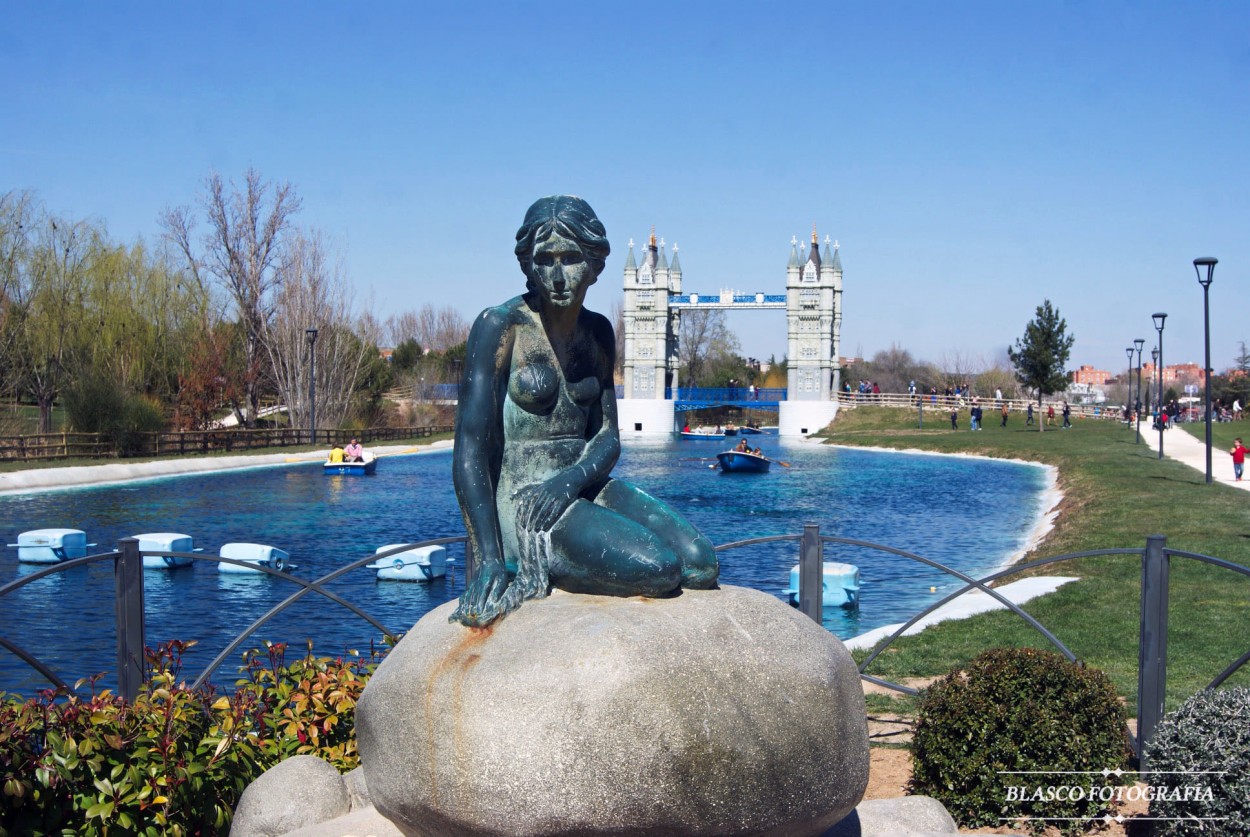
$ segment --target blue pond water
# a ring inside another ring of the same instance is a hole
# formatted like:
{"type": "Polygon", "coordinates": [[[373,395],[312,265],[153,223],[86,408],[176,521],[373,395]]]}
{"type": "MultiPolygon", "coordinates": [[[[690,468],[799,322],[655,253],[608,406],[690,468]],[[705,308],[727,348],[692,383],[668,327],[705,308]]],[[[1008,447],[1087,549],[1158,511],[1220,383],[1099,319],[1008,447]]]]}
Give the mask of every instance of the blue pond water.
{"type": "MultiPolygon", "coordinates": [[[[823,534],[867,540],[909,550],[975,575],[993,569],[1022,545],[1039,512],[1046,480],[1043,470],[1015,463],[841,449],[760,437],[766,453],[793,464],[765,475],[723,474],[707,466],[724,442],[628,441],[615,473],[676,506],[718,545],[751,537],[799,533],[805,523],[819,523],[823,534]]],[[[11,544],[22,530],[62,527],[80,528],[105,551],[120,538],[146,532],[181,531],[212,555],[226,541],[260,541],[289,551],[303,578],[316,578],[388,544],[464,534],[450,481],[451,452],[386,457],[375,477],[325,477],[317,465],[295,465],[0,498],[0,534],[11,544]]],[[[69,682],[82,675],[112,671],[115,652],[110,561],[44,578],[0,600],[0,633],[37,655],[69,682]]],[[[173,639],[198,640],[185,668],[193,676],[255,618],[295,590],[294,586],[269,577],[222,576],[213,562],[199,562],[187,569],[145,572],[147,644],[173,639]]],[[[878,551],[828,546],[824,557],[860,565],[863,585],[859,610],[826,609],[826,626],[843,638],[905,619],[955,585],[953,578],[914,562],[878,551]]],[[[454,545],[455,577],[426,584],[378,582],[369,569],[349,573],[330,587],[395,631],[404,630],[431,609],[459,595],[463,580],[463,552],[454,545]]],[[[311,638],[318,654],[368,648],[375,629],[338,605],[313,594],[275,619],[242,647],[259,647],[263,640],[286,641],[299,648],[311,638]]],[[[721,582],[755,588],[780,596],[798,556],[796,542],[744,547],[721,553],[721,582]]],[[[0,691],[28,693],[47,684],[21,661],[0,648],[0,691]]],[[[16,549],[0,552],[0,584],[43,567],[17,563],[16,549]]],[[[219,671],[214,681],[228,686],[240,661],[236,657],[219,671]]]]}

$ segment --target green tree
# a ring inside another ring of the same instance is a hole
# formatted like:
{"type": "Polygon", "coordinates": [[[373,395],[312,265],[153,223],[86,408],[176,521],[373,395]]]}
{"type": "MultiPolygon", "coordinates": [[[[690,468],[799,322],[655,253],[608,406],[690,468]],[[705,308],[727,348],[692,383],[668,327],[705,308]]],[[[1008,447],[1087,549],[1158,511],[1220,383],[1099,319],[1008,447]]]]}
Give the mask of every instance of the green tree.
{"type": "MultiPolygon", "coordinates": [[[[1035,318],[1027,324],[1025,334],[1017,340],[1014,348],[1008,347],[1008,355],[1014,367],[1016,378],[1023,386],[1036,392],[1040,409],[1043,396],[1066,390],[1067,384],[1065,369],[1075,337],[1066,333],[1067,324],[1047,298],[1036,310],[1035,318]]],[[[1043,430],[1044,422],[1038,421],[1039,432],[1043,430]]]]}
{"type": "Polygon", "coordinates": [[[1246,341],[1238,341],[1239,350],[1234,362],[1234,369],[1241,373],[1250,375],[1250,350],[1248,350],[1246,341]]]}
{"type": "Polygon", "coordinates": [[[70,379],[70,374],[87,350],[93,331],[90,323],[85,320],[84,298],[88,290],[92,263],[100,248],[99,231],[86,223],[50,218],[39,223],[30,252],[29,264],[15,290],[13,312],[13,362],[20,392],[32,398],[39,407],[39,433],[52,432],[52,406],[70,379]]]}
{"type": "Polygon", "coordinates": [[[398,371],[409,371],[415,368],[423,355],[422,346],[413,338],[407,338],[398,344],[393,350],[391,361],[393,368],[398,371]]]}

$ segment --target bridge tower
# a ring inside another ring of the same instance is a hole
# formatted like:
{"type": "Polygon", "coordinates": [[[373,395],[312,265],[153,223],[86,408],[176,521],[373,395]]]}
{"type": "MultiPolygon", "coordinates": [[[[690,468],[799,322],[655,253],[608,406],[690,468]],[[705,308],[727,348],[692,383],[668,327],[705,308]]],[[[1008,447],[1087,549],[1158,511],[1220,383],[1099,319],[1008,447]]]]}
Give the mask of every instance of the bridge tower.
{"type": "Polygon", "coordinates": [[[671,265],[667,259],[663,240],[657,242],[654,229],[638,263],[631,240],[624,270],[624,333],[618,351],[622,359],[623,394],[616,405],[622,434],[665,434],[674,431],[678,389],[680,316],[684,310],[715,309],[786,309],[788,332],[788,375],[786,400],[772,403],[778,411],[779,432],[783,435],[808,435],[825,427],[835,417],[838,406],[842,273],[837,244],[826,239],[822,255],[814,226],[810,251],[793,238],[785,294],[745,293],[723,287],[715,294],[682,293],[682,271],[674,244],[671,265]]]}
{"type": "Polygon", "coordinates": [[[782,435],[805,435],[825,426],[836,415],[838,391],[840,383],[840,346],[842,271],[837,244],[826,239],[822,255],[816,228],[813,224],[810,251],[793,238],[786,285],[788,341],[787,401],[782,404],[779,413],[779,430],[782,435]]]}
{"type": "Polygon", "coordinates": [[[667,260],[662,239],[658,244],[653,228],[640,265],[635,260],[633,239],[629,243],[629,250],[624,270],[623,345],[617,348],[623,359],[623,401],[619,404],[621,429],[626,432],[667,433],[674,429],[674,402],[666,396],[666,387],[678,387],[678,340],[679,312],[670,306],[670,298],[681,293],[681,269],[675,244],[671,266],[667,260]]]}

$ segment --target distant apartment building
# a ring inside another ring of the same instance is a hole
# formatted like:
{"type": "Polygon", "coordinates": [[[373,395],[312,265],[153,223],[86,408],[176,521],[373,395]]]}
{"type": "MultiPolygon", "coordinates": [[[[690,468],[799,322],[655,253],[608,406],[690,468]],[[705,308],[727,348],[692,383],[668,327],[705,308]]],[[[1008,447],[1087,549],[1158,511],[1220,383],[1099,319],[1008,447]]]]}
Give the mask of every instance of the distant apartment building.
{"type": "MultiPolygon", "coordinates": [[[[1196,363],[1183,363],[1185,364],[1167,365],[1163,366],[1163,382],[1165,386],[1171,384],[1184,384],[1188,383],[1199,384],[1205,383],[1204,369],[1196,363]]],[[[1157,375],[1155,364],[1149,362],[1142,364],[1142,374],[1143,380],[1155,380],[1157,375]]]]}
{"type": "Polygon", "coordinates": [[[1112,382],[1114,378],[1109,372],[1095,368],[1089,365],[1082,365],[1076,370],[1069,371],[1068,375],[1071,383],[1090,386],[1102,386],[1112,382]]]}

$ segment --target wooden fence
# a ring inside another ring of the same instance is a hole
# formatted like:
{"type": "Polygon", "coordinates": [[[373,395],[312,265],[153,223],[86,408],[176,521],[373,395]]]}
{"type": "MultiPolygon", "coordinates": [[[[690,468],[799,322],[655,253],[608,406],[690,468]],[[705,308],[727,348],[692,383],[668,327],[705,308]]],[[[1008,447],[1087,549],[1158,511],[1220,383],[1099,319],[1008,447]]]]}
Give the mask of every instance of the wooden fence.
{"type": "MultiPolygon", "coordinates": [[[[839,402],[844,407],[853,407],[859,405],[883,406],[916,410],[922,405],[925,413],[932,412],[948,416],[953,408],[965,415],[972,405],[971,397],[922,394],[912,395],[905,393],[852,393],[839,395],[839,402]]],[[[1026,414],[1029,404],[1033,406],[1035,416],[1045,416],[1048,405],[1054,405],[1057,423],[1062,421],[1062,399],[1045,398],[1039,411],[1038,402],[1034,399],[1005,399],[1010,413],[1014,415],[1026,414]]],[[[1122,407],[1114,405],[1084,405],[1069,403],[1071,415],[1076,417],[1123,420],[1122,407]]],[[[983,421],[988,422],[1000,415],[1003,401],[990,397],[980,396],[977,401],[984,411],[983,421]]],[[[1144,423],[1150,419],[1144,416],[1144,423]]]]}
{"type": "MultiPolygon", "coordinates": [[[[383,427],[354,430],[318,430],[311,436],[308,430],[284,428],[262,429],[220,429],[216,430],[126,434],[127,456],[135,457],[195,455],[217,452],[237,452],[266,448],[300,446],[323,446],[327,448],[356,438],[364,444],[400,441],[453,431],[452,425],[434,425],[423,427],[383,427]]],[[[77,458],[117,458],[121,456],[114,437],[107,434],[65,432],[61,433],[0,437],[0,461],[38,461],[77,458]]]]}

